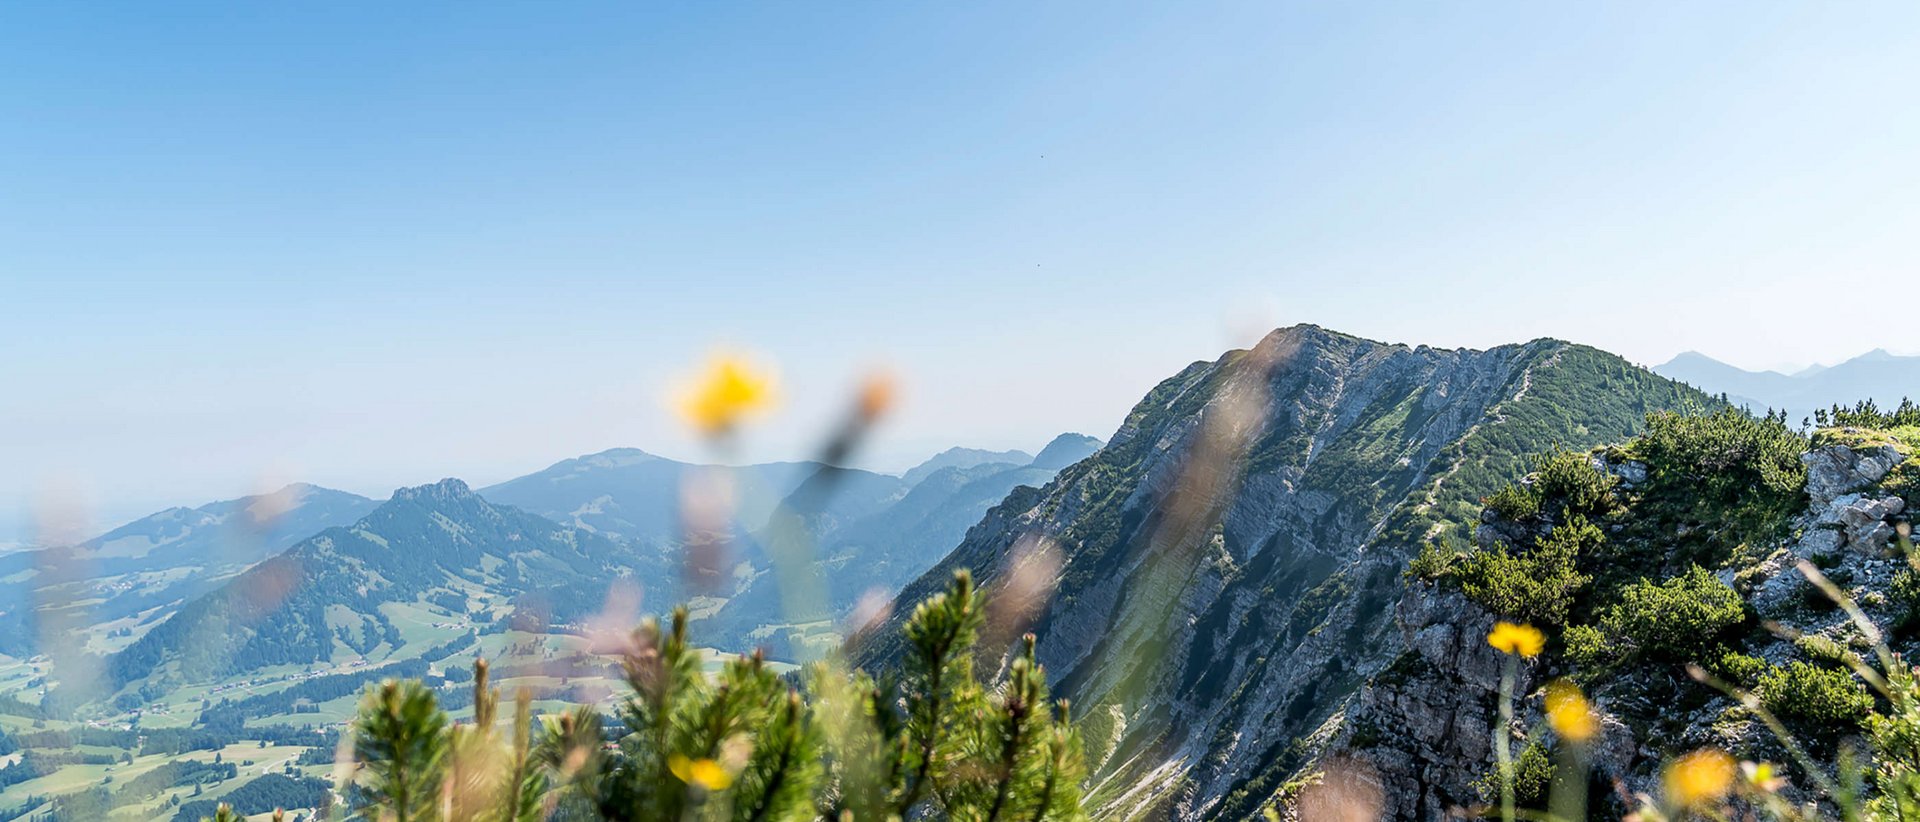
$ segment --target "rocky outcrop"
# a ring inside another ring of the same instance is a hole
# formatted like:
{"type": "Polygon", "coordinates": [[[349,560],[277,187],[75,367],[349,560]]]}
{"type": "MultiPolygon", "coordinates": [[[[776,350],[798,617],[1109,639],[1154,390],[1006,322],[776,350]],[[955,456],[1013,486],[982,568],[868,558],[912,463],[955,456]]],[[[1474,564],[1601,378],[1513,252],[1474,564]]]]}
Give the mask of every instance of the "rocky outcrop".
{"type": "Polygon", "coordinates": [[[1417,583],[1401,598],[1396,614],[1405,651],[1363,689],[1348,710],[1345,724],[1331,745],[1347,762],[1362,763],[1380,787],[1385,817],[1395,819],[1441,819],[1452,809],[1473,804],[1478,799],[1470,787],[1494,762],[1493,736],[1504,658],[1485,641],[1495,618],[1460,594],[1437,591],[1431,584],[1417,583]]]}
{"type": "Polygon", "coordinates": [[[1816,507],[1824,507],[1843,495],[1877,483],[1905,459],[1899,450],[1891,445],[1857,449],[1842,445],[1830,445],[1811,450],[1801,458],[1808,469],[1807,492],[1816,507]]]}
{"type": "MultiPolygon", "coordinates": [[[[1494,767],[1492,740],[1503,659],[1485,640],[1494,616],[1445,583],[1410,582],[1395,612],[1403,653],[1367,681],[1346,709],[1344,721],[1322,750],[1321,768],[1360,769],[1381,796],[1383,820],[1437,820],[1482,800],[1471,786],[1494,767]]],[[[1800,570],[1802,561],[1822,569],[1885,635],[1904,608],[1881,595],[1908,563],[1890,543],[1909,529],[1906,501],[1877,485],[1901,455],[1891,448],[1830,445],[1807,452],[1809,503],[1788,529],[1793,535],[1743,568],[1722,569],[1719,576],[1743,594],[1753,612],[1779,633],[1750,637],[1744,650],[1775,666],[1805,657],[1806,642],[1860,647],[1864,639],[1847,613],[1831,605],[1800,570]]],[[[1602,784],[1614,783],[1622,796],[1653,789],[1659,763],[1674,752],[1710,745],[1760,758],[1783,758],[1766,730],[1726,697],[1692,698],[1681,714],[1672,703],[1649,704],[1640,683],[1622,679],[1598,684],[1593,696],[1605,719],[1592,764],[1602,784]],[[1655,716],[1662,731],[1649,731],[1655,716]]],[[[1518,716],[1509,731],[1519,739],[1540,722],[1540,688],[1548,678],[1569,672],[1551,654],[1525,664],[1517,686],[1518,716]]],[[[1490,510],[1483,513],[1476,532],[1482,544],[1524,544],[1540,527],[1506,520],[1490,510]]],[[[1646,466],[1621,471],[1622,463],[1600,458],[1600,466],[1631,484],[1645,481],[1646,466]]],[[[1674,679],[1674,670],[1639,675],[1674,679]]]]}

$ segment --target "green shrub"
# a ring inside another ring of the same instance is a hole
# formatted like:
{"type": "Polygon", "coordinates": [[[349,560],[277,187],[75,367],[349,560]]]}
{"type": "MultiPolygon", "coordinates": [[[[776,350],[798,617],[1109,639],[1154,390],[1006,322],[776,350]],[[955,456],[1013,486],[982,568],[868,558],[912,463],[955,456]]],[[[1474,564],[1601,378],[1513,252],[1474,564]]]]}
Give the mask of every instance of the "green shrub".
{"type": "Polygon", "coordinates": [[[1857,726],[1873,709],[1873,699],[1864,686],[1850,672],[1795,661],[1762,675],[1756,687],[1766,707],[1777,715],[1823,725],[1857,726]]]}
{"type": "Polygon", "coordinates": [[[1824,663],[1829,666],[1843,666],[1848,664],[1853,655],[1845,646],[1827,637],[1815,634],[1801,636],[1793,642],[1796,649],[1816,663],[1824,663]]]}
{"type": "Polygon", "coordinates": [[[1920,633],[1920,573],[1910,567],[1896,573],[1890,582],[1886,594],[1887,605],[1893,612],[1892,630],[1897,636],[1910,637],[1920,633]]]}
{"type": "Polygon", "coordinates": [[[1889,603],[1895,607],[1904,610],[1913,610],[1920,607],[1920,572],[1910,568],[1905,568],[1895,574],[1891,580],[1887,592],[1889,603]]]}
{"type": "Polygon", "coordinates": [[[1540,498],[1561,505],[1566,518],[1577,516],[1594,519],[1608,515],[1615,507],[1612,491],[1619,479],[1597,467],[1588,455],[1562,449],[1555,449],[1541,456],[1537,464],[1534,488],[1540,498]]]}
{"type": "Polygon", "coordinates": [[[1504,546],[1475,553],[1460,561],[1457,572],[1465,595],[1497,614],[1539,625],[1562,625],[1567,622],[1576,594],[1592,579],[1576,570],[1579,554],[1604,540],[1600,531],[1584,519],[1576,518],[1540,539],[1531,551],[1516,555],[1504,546]]]}
{"type": "Polygon", "coordinates": [[[1713,673],[1726,681],[1744,688],[1754,688],[1762,678],[1772,670],[1772,666],[1763,658],[1735,651],[1726,651],[1712,666],[1713,673]]]}
{"type": "Polygon", "coordinates": [[[1807,446],[1807,439],[1785,425],[1784,418],[1777,415],[1756,419],[1730,407],[1710,414],[1679,415],[1659,412],[1648,417],[1648,430],[1627,447],[1631,454],[1649,465],[1648,480],[1637,489],[1628,541],[1636,550],[1611,559],[1621,569],[1679,568],[1692,563],[1717,567],[1738,554],[1743,546],[1771,544],[1781,538],[1804,505],[1805,466],[1799,461],[1807,446]]]}
{"type": "Polygon", "coordinates": [[[1618,602],[1606,610],[1600,626],[1604,633],[1622,639],[1643,657],[1675,661],[1691,661],[1705,658],[1718,644],[1722,634],[1745,620],[1745,608],[1739,594],[1697,564],[1681,575],[1658,584],[1643,579],[1622,589],[1618,602]]]}
{"type": "Polygon", "coordinates": [[[1459,555],[1456,551],[1431,542],[1424,545],[1421,550],[1409,563],[1405,573],[1406,578],[1427,581],[1438,580],[1450,574],[1459,555]]]}
{"type": "MultiPolygon", "coordinates": [[[[1555,774],[1555,767],[1544,746],[1537,742],[1533,742],[1520,751],[1511,764],[1512,784],[1516,806],[1524,808],[1541,808],[1546,804],[1555,774]]],[[[1486,804],[1495,805],[1500,802],[1504,780],[1497,765],[1472,785],[1486,804]]]]}
{"type": "Polygon", "coordinates": [[[1611,657],[1611,644],[1607,638],[1598,628],[1588,625],[1574,625],[1567,628],[1562,635],[1566,656],[1577,665],[1590,665],[1602,663],[1611,657]]]}
{"type": "Polygon", "coordinates": [[[1505,520],[1522,520],[1538,515],[1541,507],[1541,497],[1532,487],[1514,483],[1506,486],[1484,501],[1486,506],[1505,520]]]}
{"type": "Polygon", "coordinates": [[[1686,415],[1660,412],[1649,416],[1648,429],[1633,445],[1634,452],[1650,466],[1649,483],[1661,489],[1682,490],[1714,500],[1732,502],[1753,492],[1797,497],[1804,485],[1806,470],[1800,459],[1808,440],[1787,426],[1783,416],[1755,418],[1737,409],[1727,408],[1713,413],[1686,415]]]}

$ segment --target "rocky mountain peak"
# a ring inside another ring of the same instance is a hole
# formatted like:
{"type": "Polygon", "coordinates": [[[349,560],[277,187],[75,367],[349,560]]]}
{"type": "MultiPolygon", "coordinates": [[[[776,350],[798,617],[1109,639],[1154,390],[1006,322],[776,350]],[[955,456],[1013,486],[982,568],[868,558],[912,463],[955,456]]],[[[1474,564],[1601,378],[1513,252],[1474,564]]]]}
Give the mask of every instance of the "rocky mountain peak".
{"type": "Polygon", "coordinates": [[[392,498],[397,501],[458,501],[475,500],[480,499],[465,482],[457,478],[446,478],[431,484],[396,489],[392,498]]]}

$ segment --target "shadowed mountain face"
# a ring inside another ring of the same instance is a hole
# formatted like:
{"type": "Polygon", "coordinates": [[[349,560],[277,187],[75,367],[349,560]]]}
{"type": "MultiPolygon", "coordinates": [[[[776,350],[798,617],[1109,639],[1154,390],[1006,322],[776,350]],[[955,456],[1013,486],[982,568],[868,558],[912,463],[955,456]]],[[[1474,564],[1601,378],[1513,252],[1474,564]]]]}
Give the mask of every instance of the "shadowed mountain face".
{"type": "Polygon", "coordinates": [[[403,490],[351,526],[329,528],[237,576],[189,604],[108,661],[108,670],[114,686],[147,677],[150,683],[200,681],[270,665],[315,663],[402,645],[398,632],[381,609],[387,603],[409,603],[438,594],[493,602],[536,619],[572,620],[603,603],[610,582],[632,575],[644,589],[666,573],[660,557],[636,554],[622,544],[512,508],[489,503],[456,479],[403,490]]]}
{"type": "Polygon", "coordinates": [[[1895,407],[1904,397],[1920,398],[1920,356],[1896,356],[1884,350],[1876,350],[1831,367],[1813,367],[1790,375],[1772,371],[1753,372],[1725,364],[1697,352],[1686,352],[1652,369],[1658,374],[1693,385],[1710,394],[1726,394],[1734,404],[1750,406],[1756,414],[1769,409],[1786,411],[1789,423],[1797,424],[1817,410],[1870,399],[1885,409],[1895,407]]]}
{"type": "MultiPolygon", "coordinates": [[[[905,588],[893,604],[894,620],[964,567],[980,579],[994,602],[986,648],[1003,648],[1023,629],[1038,633],[1040,658],[1083,717],[1096,775],[1091,799],[1111,817],[1150,818],[1246,815],[1297,765],[1311,735],[1371,671],[1398,653],[1389,615],[1405,561],[1423,540],[1451,537],[1447,523],[1471,523],[1482,498],[1525,471],[1528,455],[1555,445],[1590,446],[1634,433],[1650,411],[1709,402],[1704,396],[1591,348],[1546,339],[1482,351],[1391,346],[1303,325],[1274,332],[1253,349],[1191,366],[1147,394],[1104,448],[1062,472],[1042,489],[1017,489],[972,529],[950,556],[905,588]]],[[[880,630],[856,655],[870,665],[898,655],[896,631],[880,630]]]]}

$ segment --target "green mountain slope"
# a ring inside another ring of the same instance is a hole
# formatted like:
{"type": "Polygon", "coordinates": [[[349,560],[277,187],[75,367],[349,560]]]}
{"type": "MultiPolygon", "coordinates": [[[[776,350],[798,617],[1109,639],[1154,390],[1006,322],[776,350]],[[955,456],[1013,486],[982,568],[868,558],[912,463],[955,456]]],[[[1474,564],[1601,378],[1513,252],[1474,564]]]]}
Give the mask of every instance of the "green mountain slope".
{"type": "Polygon", "coordinates": [[[499,602],[503,613],[520,610],[533,617],[566,621],[600,605],[612,580],[633,575],[645,587],[665,575],[665,564],[605,538],[482,499],[456,479],[397,491],[393,498],[351,526],[331,528],[250,569],[189,604],[108,661],[110,680],[116,686],[140,680],[153,692],[170,683],[198,682],[270,665],[305,664],[396,647],[404,641],[381,606],[432,597],[499,602]]]}

